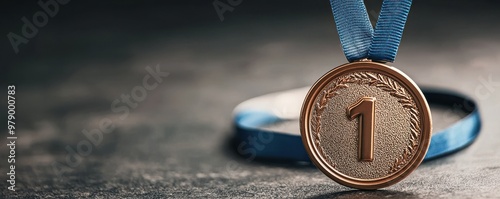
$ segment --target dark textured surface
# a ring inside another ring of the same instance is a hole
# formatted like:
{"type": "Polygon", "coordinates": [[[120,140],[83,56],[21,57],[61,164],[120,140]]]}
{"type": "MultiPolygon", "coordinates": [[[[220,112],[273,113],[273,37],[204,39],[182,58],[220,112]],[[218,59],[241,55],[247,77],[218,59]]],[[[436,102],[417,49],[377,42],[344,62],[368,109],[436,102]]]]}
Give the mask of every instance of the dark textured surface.
{"type": "MultiPolygon", "coordinates": [[[[2,92],[8,82],[17,85],[17,187],[16,193],[6,190],[7,154],[6,139],[1,138],[0,153],[1,198],[12,197],[129,197],[174,198],[229,197],[396,198],[500,198],[500,142],[498,117],[500,94],[500,84],[487,81],[500,82],[500,28],[496,26],[500,15],[495,1],[441,1],[437,2],[419,1],[414,3],[395,65],[422,85],[450,88],[470,95],[478,100],[484,122],[480,137],[468,148],[450,156],[422,164],[413,174],[397,185],[378,191],[356,191],[336,184],[311,165],[263,160],[246,161],[252,157],[238,155],[230,146],[232,108],[245,99],[266,93],[310,85],[326,71],[345,62],[337,37],[328,1],[245,1],[226,14],[224,22],[219,21],[211,1],[192,3],[104,3],[73,1],[61,7],[59,11],[16,55],[5,37],[1,40],[2,64],[2,92]],[[113,101],[141,84],[147,73],[146,66],[157,66],[170,74],[122,119],[110,107],[113,101]],[[59,176],[52,167],[55,162],[66,166],[67,145],[73,148],[86,137],[80,132],[96,128],[104,117],[112,120],[116,128],[110,133],[104,134],[102,142],[74,167],[63,166],[65,173],[59,176]]],[[[31,16],[39,9],[34,1],[3,6],[2,33],[20,32],[22,16],[31,16]]],[[[456,119],[449,109],[433,115],[438,127],[456,119]]]]}

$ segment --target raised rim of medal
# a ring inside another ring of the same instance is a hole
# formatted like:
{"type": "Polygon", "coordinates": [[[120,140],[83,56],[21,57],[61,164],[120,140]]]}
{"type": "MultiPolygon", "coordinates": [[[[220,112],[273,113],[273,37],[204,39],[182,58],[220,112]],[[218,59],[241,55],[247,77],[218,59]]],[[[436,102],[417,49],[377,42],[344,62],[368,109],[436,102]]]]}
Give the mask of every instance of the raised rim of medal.
{"type": "Polygon", "coordinates": [[[430,143],[430,138],[432,130],[432,121],[429,107],[423,94],[418,87],[407,75],[395,68],[381,63],[366,61],[361,61],[344,64],[331,70],[321,77],[312,87],[307,94],[302,107],[300,119],[300,125],[302,140],[306,150],[310,157],[312,156],[311,160],[322,172],[335,181],[343,185],[360,189],[378,189],[392,185],[404,179],[420,165],[424,158],[430,143]],[[421,112],[420,116],[422,123],[422,134],[419,147],[416,153],[412,158],[410,162],[396,172],[388,176],[383,178],[367,180],[350,177],[339,172],[330,165],[318,153],[314,147],[309,135],[310,115],[315,100],[324,88],[334,79],[352,71],[372,71],[384,74],[401,84],[413,97],[418,108],[421,112]]]}

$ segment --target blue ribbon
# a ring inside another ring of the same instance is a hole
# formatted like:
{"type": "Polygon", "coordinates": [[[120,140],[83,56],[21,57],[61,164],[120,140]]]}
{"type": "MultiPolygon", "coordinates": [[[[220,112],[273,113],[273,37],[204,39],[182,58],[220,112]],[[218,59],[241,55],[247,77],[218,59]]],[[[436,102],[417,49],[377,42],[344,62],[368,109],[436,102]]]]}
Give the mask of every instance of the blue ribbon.
{"type": "Polygon", "coordinates": [[[350,62],[366,58],[376,61],[389,62],[393,62],[396,56],[399,45],[408,14],[411,6],[412,0],[384,0],[382,6],[380,14],[374,31],[370,21],[363,0],[330,0],[331,5],[341,43],[346,57],[350,62]]]}
{"type": "MultiPolygon", "coordinates": [[[[345,54],[349,62],[367,58],[374,61],[393,62],[396,55],[404,27],[411,5],[412,0],[384,0],[378,20],[374,31],[371,25],[363,0],[330,0],[341,43],[345,54]]],[[[272,131],[263,129],[264,126],[281,123],[283,119],[269,112],[250,110],[237,112],[234,119],[236,131],[235,139],[238,145],[238,151],[243,143],[247,148],[242,151],[256,157],[300,161],[310,161],[299,134],[272,131]]],[[[429,104],[437,104],[455,109],[459,108],[468,115],[442,131],[433,133],[428,151],[424,160],[434,159],[457,151],[464,148],[473,142],[478,136],[481,126],[480,116],[476,103],[469,97],[446,90],[427,89],[422,90],[429,104]]]]}
{"type": "MultiPolygon", "coordinates": [[[[239,146],[245,142],[245,151],[251,151],[255,157],[285,160],[302,161],[310,161],[299,134],[272,131],[263,129],[263,127],[285,121],[274,114],[268,112],[248,110],[244,110],[236,114],[234,119],[236,132],[235,136],[236,144],[239,146]]],[[[479,112],[476,104],[471,98],[451,91],[432,89],[423,89],[423,93],[430,104],[445,106],[455,110],[459,109],[467,115],[454,124],[443,130],[433,133],[428,151],[424,160],[428,160],[440,157],[457,151],[464,148],[473,142],[479,134],[481,126],[481,122],[479,112]]]]}

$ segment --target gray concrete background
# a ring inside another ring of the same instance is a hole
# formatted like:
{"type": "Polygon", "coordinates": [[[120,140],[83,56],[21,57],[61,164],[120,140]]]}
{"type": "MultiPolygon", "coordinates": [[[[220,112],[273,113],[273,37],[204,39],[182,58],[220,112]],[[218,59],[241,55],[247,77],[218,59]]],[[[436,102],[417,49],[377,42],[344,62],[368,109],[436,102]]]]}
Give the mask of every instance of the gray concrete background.
{"type": "MultiPolygon", "coordinates": [[[[300,198],[498,198],[500,185],[500,143],[498,118],[500,93],[500,49],[500,30],[497,25],[500,18],[497,1],[415,1],[410,15],[395,65],[421,85],[453,89],[472,96],[478,101],[484,121],[480,137],[469,148],[449,156],[422,164],[414,173],[400,183],[379,191],[357,191],[336,184],[313,166],[286,162],[263,160],[246,161],[247,157],[238,155],[231,147],[231,111],[240,101],[263,94],[310,85],[325,72],[336,66],[346,62],[340,47],[328,1],[244,1],[232,11],[224,13],[225,21],[220,21],[210,0],[185,3],[152,2],[136,3],[127,2],[115,3],[73,1],[60,7],[59,12],[26,44],[21,45],[16,55],[5,36],[0,42],[1,58],[2,90],[10,83],[17,86],[17,132],[16,193],[6,190],[7,156],[6,138],[0,140],[0,174],[1,198],[19,197],[26,198],[56,197],[61,198],[87,197],[92,198],[140,197],[159,198],[273,197],[300,198]],[[112,112],[111,104],[123,94],[129,94],[134,87],[142,85],[142,80],[148,73],[145,68],[157,66],[170,74],[120,121],[121,112],[112,112]],[[101,143],[72,167],[66,164],[67,147],[75,148],[85,137],[81,130],[97,129],[102,119],[112,120],[115,130],[104,135],[101,143]],[[61,176],[52,168],[55,163],[65,170],[61,176]]],[[[20,32],[23,16],[30,17],[40,9],[35,2],[8,3],[2,6],[1,33],[20,32]]],[[[456,119],[445,112],[433,115],[437,124],[445,124],[456,119]]],[[[370,5],[376,13],[376,4],[370,5]]]]}

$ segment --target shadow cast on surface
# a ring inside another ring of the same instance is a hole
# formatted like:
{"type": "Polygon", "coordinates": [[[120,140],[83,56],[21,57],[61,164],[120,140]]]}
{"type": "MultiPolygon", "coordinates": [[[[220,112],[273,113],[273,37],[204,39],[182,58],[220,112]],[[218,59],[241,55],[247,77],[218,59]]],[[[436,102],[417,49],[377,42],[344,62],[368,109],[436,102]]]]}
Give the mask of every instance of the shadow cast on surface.
{"type": "Polygon", "coordinates": [[[317,199],[332,198],[353,199],[359,199],[359,198],[363,199],[367,198],[372,199],[393,198],[418,198],[417,196],[411,193],[397,191],[387,190],[375,190],[371,191],[357,190],[352,190],[348,191],[336,192],[325,193],[311,197],[309,198],[317,199]]]}
{"type": "Polygon", "coordinates": [[[248,154],[241,154],[238,150],[238,146],[241,142],[237,141],[234,136],[230,135],[232,136],[228,136],[224,142],[225,144],[221,147],[224,155],[230,158],[246,164],[259,164],[274,167],[279,167],[299,169],[317,169],[312,163],[308,162],[301,162],[293,160],[284,159],[264,158],[255,157],[248,154]]]}

